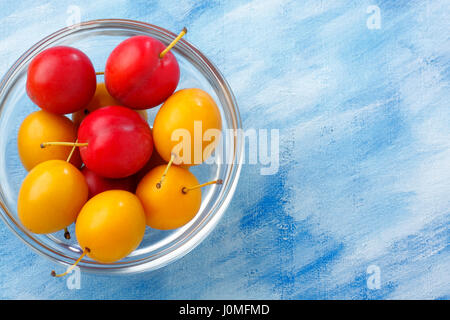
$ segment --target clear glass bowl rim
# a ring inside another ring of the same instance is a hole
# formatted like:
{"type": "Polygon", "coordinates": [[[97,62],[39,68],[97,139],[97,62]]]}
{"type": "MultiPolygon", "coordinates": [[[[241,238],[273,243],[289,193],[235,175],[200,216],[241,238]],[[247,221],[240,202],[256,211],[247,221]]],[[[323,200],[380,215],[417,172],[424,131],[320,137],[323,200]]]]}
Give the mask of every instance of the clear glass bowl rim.
{"type": "MultiPolygon", "coordinates": [[[[235,134],[233,138],[233,156],[218,198],[213,207],[201,222],[192,228],[184,237],[166,249],[164,254],[153,260],[151,256],[136,263],[130,265],[118,263],[106,265],[102,265],[95,262],[82,260],[78,266],[82,271],[100,274],[130,274],[158,269],[184,256],[197,246],[215,227],[227,208],[236,189],[242,165],[243,149],[242,124],[237,104],[234,96],[229,85],[218,69],[194,46],[182,38],[177,44],[175,50],[194,59],[197,63],[214,77],[214,83],[219,89],[218,95],[222,95],[226,102],[222,104],[230,114],[235,134]]],[[[98,19],[84,22],[60,29],[39,41],[18,58],[3,77],[0,83],[0,118],[4,107],[3,101],[7,95],[10,86],[15,76],[24,65],[42,50],[54,42],[80,31],[84,31],[88,29],[115,28],[134,30],[141,32],[157,33],[169,43],[177,35],[165,29],[145,22],[125,19],[98,19]]],[[[0,215],[8,227],[28,246],[41,255],[53,261],[66,266],[71,265],[75,259],[54,250],[41,243],[29,232],[20,225],[8,208],[0,184],[0,215]]]]}

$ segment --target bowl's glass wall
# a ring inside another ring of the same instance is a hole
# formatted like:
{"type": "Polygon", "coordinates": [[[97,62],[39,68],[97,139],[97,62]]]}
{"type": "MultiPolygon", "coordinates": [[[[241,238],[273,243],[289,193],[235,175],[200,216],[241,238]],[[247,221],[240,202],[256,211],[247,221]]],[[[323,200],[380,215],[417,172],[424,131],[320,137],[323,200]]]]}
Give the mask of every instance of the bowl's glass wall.
{"type": "MultiPolygon", "coordinates": [[[[8,225],[23,240],[38,252],[60,263],[71,264],[77,259],[81,251],[76,241],[73,224],[69,229],[72,235],[72,241],[64,239],[63,232],[47,235],[35,235],[24,229],[17,218],[17,197],[21,184],[27,173],[20,162],[17,147],[17,135],[20,124],[27,115],[38,109],[27,96],[25,91],[26,73],[29,62],[37,54],[46,48],[57,45],[69,45],[80,49],[90,57],[97,71],[103,71],[106,59],[115,46],[128,37],[140,34],[146,34],[168,43],[176,36],[163,29],[144,23],[122,20],[98,20],[84,23],[74,28],[63,29],[41,41],[23,55],[3,78],[0,89],[0,200],[3,204],[2,216],[8,225]]],[[[198,214],[188,225],[173,231],[161,231],[148,228],[141,244],[130,256],[119,262],[112,264],[100,264],[86,258],[78,266],[88,271],[114,273],[138,272],[158,268],[187,253],[200,242],[215,225],[222,214],[231,198],[238,179],[240,167],[239,162],[241,154],[241,139],[239,135],[226,140],[226,155],[233,161],[219,164],[202,164],[191,169],[201,183],[219,178],[225,180],[222,186],[209,186],[202,189],[202,205],[198,214]]],[[[223,129],[240,129],[240,119],[233,96],[226,82],[212,64],[194,47],[183,39],[173,50],[180,65],[181,77],[177,90],[190,87],[200,88],[208,92],[217,102],[221,112],[223,129]]],[[[148,111],[150,126],[159,107],[148,111]]],[[[102,76],[98,76],[98,81],[103,81],[102,76]]]]}

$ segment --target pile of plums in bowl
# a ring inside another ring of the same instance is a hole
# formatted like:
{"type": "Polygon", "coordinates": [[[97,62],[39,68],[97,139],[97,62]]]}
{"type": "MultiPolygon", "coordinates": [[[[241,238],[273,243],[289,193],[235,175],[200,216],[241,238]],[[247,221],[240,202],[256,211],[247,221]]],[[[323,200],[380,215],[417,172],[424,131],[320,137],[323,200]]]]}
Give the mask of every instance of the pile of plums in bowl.
{"type": "Polygon", "coordinates": [[[209,181],[201,184],[189,168],[206,160],[217,146],[222,124],[220,112],[213,98],[206,92],[197,88],[188,88],[176,91],[180,76],[180,69],[177,60],[170,50],[187,31],[183,31],[168,47],[157,39],[144,35],[130,37],[121,43],[109,54],[104,71],[96,72],[88,56],[77,48],[65,46],[51,47],[38,54],[30,63],[27,74],[26,91],[29,97],[41,110],[29,114],[21,124],[18,134],[18,152],[24,168],[29,171],[20,188],[17,204],[18,216],[24,227],[33,233],[48,234],[64,230],[66,239],[71,237],[66,227],[74,223],[76,238],[83,252],[73,267],[86,255],[97,262],[110,263],[121,260],[138,247],[148,226],[154,229],[169,230],[181,227],[194,218],[201,206],[201,188],[210,184],[220,184],[221,180],[209,181]],[[195,131],[199,124],[203,133],[209,130],[215,133],[209,145],[196,144],[195,131]],[[145,110],[161,105],[150,128],[145,110]],[[193,143],[187,146],[178,142],[181,135],[189,135],[193,143]],[[97,83],[98,74],[104,74],[104,82],[97,83]]]}

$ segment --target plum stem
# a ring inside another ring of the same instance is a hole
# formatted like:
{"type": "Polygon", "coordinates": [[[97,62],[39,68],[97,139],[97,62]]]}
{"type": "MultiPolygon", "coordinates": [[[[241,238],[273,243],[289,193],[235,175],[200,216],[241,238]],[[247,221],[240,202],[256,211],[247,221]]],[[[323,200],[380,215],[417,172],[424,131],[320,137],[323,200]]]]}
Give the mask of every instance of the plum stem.
{"type": "MultiPolygon", "coordinates": [[[[70,162],[70,161],[77,146],[75,145],[73,145],[73,146],[70,153],[69,153],[68,157],[66,161],[69,162],[70,162]]],[[[75,144],[79,143],[78,142],[78,139],[76,139],[75,144]]]]}
{"type": "Polygon", "coordinates": [[[161,58],[162,59],[175,45],[187,32],[187,28],[185,26],[183,29],[175,39],[159,54],[159,58],[161,58]]]}
{"type": "Polygon", "coordinates": [[[70,233],[67,228],[68,227],[64,228],[64,238],[68,240],[72,238],[71,237],[70,233]]]}
{"type": "Polygon", "coordinates": [[[44,148],[48,146],[64,146],[79,147],[88,146],[88,143],[69,142],[44,142],[39,146],[42,148],[44,148]]]}
{"type": "Polygon", "coordinates": [[[160,189],[169,169],[171,166],[174,160],[175,156],[176,155],[172,154],[169,162],[166,167],[160,180],[156,185],[157,188],[160,189]]]}
{"type": "Polygon", "coordinates": [[[55,274],[57,273],[53,270],[52,269],[51,275],[54,277],[62,277],[70,273],[82,259],[86,254],[90,252],[90,249],[86,247],[83,251],[82,255],[75,261],[75,263],[70,266],[64,273],[60,274],[55,274]]]}
{"type": "Polygon", "coordinates": [[[219,180],[216,180],[208,182],[198,185],[191,187],[183,187],[182,189],[182,193],[185,194],[189,191],[192,190],[203,187],[208,185],[215,184],[223,184],[223,180],[221,179],[217,179],[219,180]]]}

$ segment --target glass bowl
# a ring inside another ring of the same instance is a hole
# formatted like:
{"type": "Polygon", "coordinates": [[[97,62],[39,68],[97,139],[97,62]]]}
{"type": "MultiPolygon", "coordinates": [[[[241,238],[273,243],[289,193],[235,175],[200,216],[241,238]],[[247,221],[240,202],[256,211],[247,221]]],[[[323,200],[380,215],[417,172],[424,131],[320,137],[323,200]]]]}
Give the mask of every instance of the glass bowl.
{"type": "MultiPolygon", "coordinates": [[[[46,235],[33,234],[22,226],[17,215],[17,197],[21,184],[27,173],[21,164],[17,148],[17,135],[20,124],[27,115],[38,109],[26,95],[25,86],[27,69],[31,60],[44,49],[58,45],[66,45],[75,47],[86,53],[94,64],[96,71],[103,71],[107,57],[116,45],[128,37],[136,35],[150,35],[168,45],[177,35],[157,26],[137,21],[116,19],[105,19],[86,22],[62,29],[41,40],[22,55],[7,72],[0,84],[0,212],[3,219],[10,229],[32,249],[51,260],[67,266],[73,264],[82,252],[75,239],[74,224],[68,228],[72,235],[72,240],[64,240],[63,231],[46,235]]],[[[219,107],[222,117],[223,136],[224,147],[217,152],[217,163],[195,166],[191,170],[197,177],[200,183],[216,179],[222,179],[224,184],[208,186],[202,189],[202,204],[199,212],[191,222],[179,229],[168,231],[161,231],[147,228],[144,238],[140,246],[125,259],[111,264],[102,264],[85,257],[78,265],[82,271],[106,274],[120,274],[141,272],[156,269],[166,265],[186,254],[201,242],[215,226],[225,211],[234,193],[241,169],[242,145],[241,123],[237,105],[231,90],[225,79],[213,64],[196,48],[183,38],[172,50],[180,65],[181,78],[177,89],[194,87],[203,89],[212,95],[219,107]]],[[[149,121],[151,125],[158,108],[149,109],[149,121]]],[[[97,81],[103,81],[100,75],[97,81]]]]}

